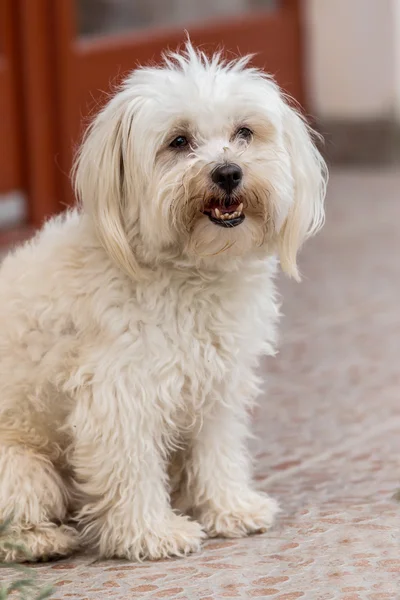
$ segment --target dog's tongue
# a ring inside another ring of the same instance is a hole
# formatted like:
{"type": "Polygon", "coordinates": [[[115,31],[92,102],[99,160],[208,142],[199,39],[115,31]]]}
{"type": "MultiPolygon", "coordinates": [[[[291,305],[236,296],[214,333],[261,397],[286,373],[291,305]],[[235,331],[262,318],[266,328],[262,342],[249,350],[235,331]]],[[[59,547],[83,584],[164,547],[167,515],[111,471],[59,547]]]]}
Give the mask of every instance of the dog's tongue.
{"type": "Polygon", "coordinates": [[[235,205],[230,205],[226,207],[224,206],[222,207],[221,212],[226,213],[232,213],[236,211],[237,210],[239,205],[237,204],[233,204],[235,205]]]}

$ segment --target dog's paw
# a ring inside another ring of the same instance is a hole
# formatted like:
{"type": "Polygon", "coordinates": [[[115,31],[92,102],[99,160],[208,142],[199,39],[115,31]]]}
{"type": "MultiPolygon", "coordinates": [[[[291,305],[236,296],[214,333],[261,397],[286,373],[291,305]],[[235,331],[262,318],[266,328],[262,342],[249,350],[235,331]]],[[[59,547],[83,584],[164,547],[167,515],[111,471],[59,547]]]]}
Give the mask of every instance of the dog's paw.
{"type": "Polygon", "coordinates": [[[270,528],[273,523],[275,516],[280,510],[277,502],[273,499],[266,495],[259,494],[255,492],[249,492],[245,495],[234,499],[230,499],[226,506],[217,506],[210,503],[205,510],[200,513],[199,519],[209,537],[216,537],[237,538],[256,533],[264,533],[270,528]]]}
{"type": "Polygon", "coordinates": [[[74,528],[63,525],[57,526],[51,523],[46,522],[38,525],[16,526],[11,528],[11,533],[0,540],[0,563],[46,561],[52,559],[62,558],[71,554],[78,549],[79,544],[78,533],[74,528]]]}
{"type": "Polygon", "coordinates": [[[156,560],[176,556],[181,557],[200,549],[202,541],[206,536],[200,524],[196,521],[192,521],[187,517],[173,514],[171,518],[160,526],[154,529],[150,529],[138,534],[130,544],[116,553],[118,557],[139,561],[147,559],[152,560],[156,560]]]}

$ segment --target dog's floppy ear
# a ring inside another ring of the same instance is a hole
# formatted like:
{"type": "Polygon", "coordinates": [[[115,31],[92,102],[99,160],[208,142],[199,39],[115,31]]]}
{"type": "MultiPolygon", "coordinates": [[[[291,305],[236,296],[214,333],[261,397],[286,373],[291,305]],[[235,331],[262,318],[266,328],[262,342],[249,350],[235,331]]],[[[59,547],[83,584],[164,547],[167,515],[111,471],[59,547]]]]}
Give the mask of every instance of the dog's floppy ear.
{"type": "Polygon", "coordinates": [[[285,104],[284,109],[284,132],[286,148],[290,159],[294,188],[294,200],[279,234],[278,244],[281,266],[286,273],[296,279],[300,280],[297,264],[297,253],[304,241],[319,230],[324,222],[324,203],[327,179],[327,167],[312,138],[314,134],[302,118],[293,108],[285,104]]]}
{"type": "Polygon", "coordinates": [[[126,229],[126,214],[128,199],[130,213],[135,208],[130,184],[126,180],[125,165],[132,152],[130,138],[134,107],[126,97],[126,92],[122,91],[113,98],[95,118],[85,134],[81,147],[77,155],[73,169],[74,186],[77,197],[86,211],[93,219],[99,239],[109,255],[120,268],[131,277],[138,275],[139,268],[130,245],[126,229]]]}

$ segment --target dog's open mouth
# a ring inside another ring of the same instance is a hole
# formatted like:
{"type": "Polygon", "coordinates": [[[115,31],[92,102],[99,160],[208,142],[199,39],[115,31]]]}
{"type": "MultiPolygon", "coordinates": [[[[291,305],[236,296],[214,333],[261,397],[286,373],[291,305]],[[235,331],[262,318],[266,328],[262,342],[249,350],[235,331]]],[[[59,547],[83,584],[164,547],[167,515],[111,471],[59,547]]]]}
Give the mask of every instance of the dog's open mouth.
{"type": "Polygon", "coordinates": [[[214,223],[223,227],[234,227],[242,223],[245,218],[243,211],[243,203],[231,204],[227,207],[219,202],[215,201],[208,204],[203,213],[214,223]]]}

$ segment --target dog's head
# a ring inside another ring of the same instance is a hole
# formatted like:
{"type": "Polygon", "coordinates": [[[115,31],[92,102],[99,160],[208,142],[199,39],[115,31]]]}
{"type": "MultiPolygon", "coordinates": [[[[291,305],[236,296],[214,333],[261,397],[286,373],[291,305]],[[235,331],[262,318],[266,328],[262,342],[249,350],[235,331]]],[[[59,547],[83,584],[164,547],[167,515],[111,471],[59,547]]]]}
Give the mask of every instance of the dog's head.
{"type": "Polygon", "coordinates": [[[114,260],[132,276],[138,271],[137,257],[143,263],[172,258],[213,267],[232,264],[245,255],[279,252],[282,269],[297,278],[296,254],[305,238],[315,232],[323,223],[326,170],[324,162],[313,143],[309,129],[297,112],[289,106],[271,78],[259,70],[248,67],[248,57],[227,64],[218,55],[208,58],[188,44],[184,53],[167,55],[161,67],[138,69],[131,74],[118,92],[97,116],[88,131],[76,161],[75,176],[76,191],[85,209],[94,219],[100,239],[114,260]]]}

